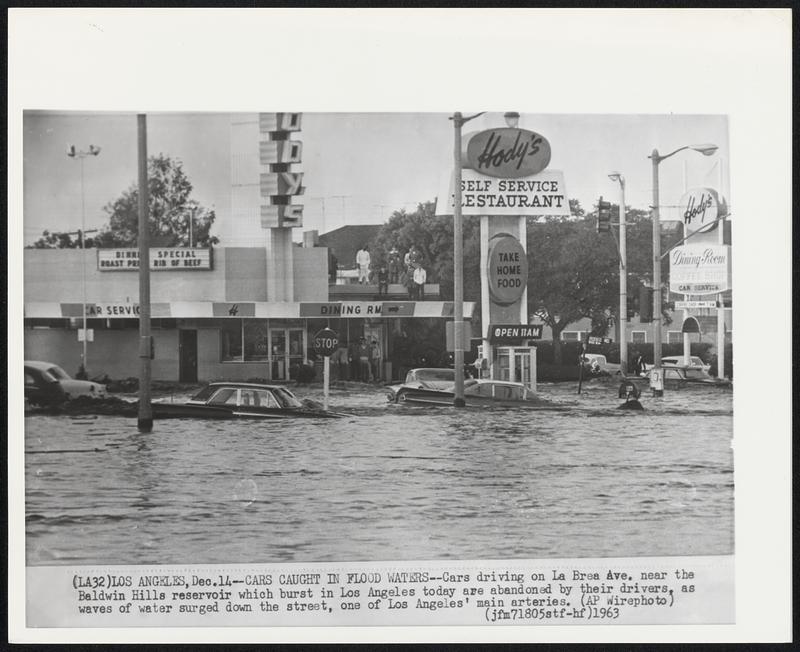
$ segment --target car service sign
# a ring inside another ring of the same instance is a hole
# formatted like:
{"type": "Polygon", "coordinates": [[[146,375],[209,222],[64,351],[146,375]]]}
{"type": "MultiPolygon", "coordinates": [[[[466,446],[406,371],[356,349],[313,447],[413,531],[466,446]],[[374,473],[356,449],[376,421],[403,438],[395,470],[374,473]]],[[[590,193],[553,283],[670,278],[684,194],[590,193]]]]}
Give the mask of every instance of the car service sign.
{"type": "Polygon", "coordinates": [[[527,287],[528,269],[527,253],[518,239],[508,234],[501,234],[490,241],[488,255],[488,278],[490,295],[497,304],[504,305],[510,305],[519,300],[527,287]]]}
{"type": "Polygon", "coordinates": [[[730,247],[726,245],[688,245],[674,248],[670,253],[670,291],[683,294],[694,294],[699,295],[717,293],[729,289],[731,270],[730,247]]]}

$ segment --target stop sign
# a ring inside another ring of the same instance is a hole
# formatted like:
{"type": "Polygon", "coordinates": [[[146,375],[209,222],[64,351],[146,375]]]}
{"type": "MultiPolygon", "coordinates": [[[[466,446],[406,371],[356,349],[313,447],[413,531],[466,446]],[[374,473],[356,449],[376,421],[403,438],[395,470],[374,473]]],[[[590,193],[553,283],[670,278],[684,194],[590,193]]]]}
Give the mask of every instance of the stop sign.
{"type": "Polygon", "coordinates": [[[328,328],[325,328],[316,333],[313,340],[313,347],[316,354],[324,356],[330,356],[338,347],[338,335],[332,330],[328,328]]]}

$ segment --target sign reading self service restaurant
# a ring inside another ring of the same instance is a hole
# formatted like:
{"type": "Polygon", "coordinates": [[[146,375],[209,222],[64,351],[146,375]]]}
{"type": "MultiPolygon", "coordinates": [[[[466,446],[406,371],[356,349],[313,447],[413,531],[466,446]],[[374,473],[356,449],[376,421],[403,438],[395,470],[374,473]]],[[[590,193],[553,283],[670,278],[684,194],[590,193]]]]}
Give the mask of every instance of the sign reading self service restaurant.
{"type": "MultiPolygon", "coordinates": [[[[211,254],[211,248],[150,248],[150,270],[155,271],[165,271],[208,270],[212,269],[211,254]]],[[[97,249],[98,271],[137,271],[139,267],[139,253],[137,248],[125,248],[121,249],[97,249]]]]}
{"type": "MultiPolygon", "coordinates": [[[[463,169],[461,186],[462,192],[462,215],[486,215],[543,215],[570,216],[569,203],[565,187],[563,173],[558,170],[547,170],[532,176],[518,179],[489,177],[470,169],[463,169]]],[[[435,214],[442,216],[452,215],[455,201],[454,178],[453,173],[448,173],[441,179],[435,214]]]]}
{"type": "Polygon", "coordinates": [[[670,254],[670,290],[677,293],[702,295],[722,292],[729,289],[731,269],[730,247],[726,245],[689,245],[675,248],[670,254]]]}

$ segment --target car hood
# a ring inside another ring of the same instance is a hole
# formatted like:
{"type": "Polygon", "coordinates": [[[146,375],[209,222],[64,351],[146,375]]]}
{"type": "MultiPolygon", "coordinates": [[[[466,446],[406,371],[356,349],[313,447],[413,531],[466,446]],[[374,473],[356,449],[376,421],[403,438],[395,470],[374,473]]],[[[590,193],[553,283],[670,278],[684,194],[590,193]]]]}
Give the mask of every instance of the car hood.
{"type": "Polygon", "coordinates": [[[61,380],[60,383],[61,387],[68,393],[74,396],[81,395],[102,395],[106,394],[106,386],[102,384],[89,381],[74,379],[70,379],[68,380],[61,380]]]}

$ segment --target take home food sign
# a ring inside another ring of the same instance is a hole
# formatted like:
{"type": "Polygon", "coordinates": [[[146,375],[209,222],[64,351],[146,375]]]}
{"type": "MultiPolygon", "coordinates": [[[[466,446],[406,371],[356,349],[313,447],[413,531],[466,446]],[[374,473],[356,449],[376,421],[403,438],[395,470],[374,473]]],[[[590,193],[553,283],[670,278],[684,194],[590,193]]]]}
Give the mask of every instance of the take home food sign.
{"type": "Polygon", "coordinates": [[[518,239],[508,234],[500,234],[492,239],[489,244],[488,257],[488,270],[489,292],[494,302],[500,305],[511,305],[521,298],[527,286],[528,270],[527,254],[518,239]]]}

